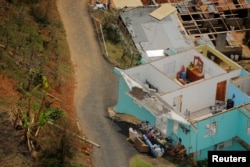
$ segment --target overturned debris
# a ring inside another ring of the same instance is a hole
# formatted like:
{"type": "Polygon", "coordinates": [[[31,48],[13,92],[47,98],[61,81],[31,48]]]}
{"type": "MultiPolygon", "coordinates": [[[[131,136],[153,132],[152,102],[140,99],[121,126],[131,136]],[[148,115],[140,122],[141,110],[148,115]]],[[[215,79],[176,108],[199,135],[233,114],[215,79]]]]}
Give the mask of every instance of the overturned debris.
{"type": "Polygon", "coordinates": [[[119,121],[123,121],[129,123],[133,123],[131,124],[137,125],[141,122],[140,120],[131,115],[127,114],[116,113],[113,109],[114,108],[109,108],[108,111],[109,117],[113,119],[114,120],[119,121]]]}

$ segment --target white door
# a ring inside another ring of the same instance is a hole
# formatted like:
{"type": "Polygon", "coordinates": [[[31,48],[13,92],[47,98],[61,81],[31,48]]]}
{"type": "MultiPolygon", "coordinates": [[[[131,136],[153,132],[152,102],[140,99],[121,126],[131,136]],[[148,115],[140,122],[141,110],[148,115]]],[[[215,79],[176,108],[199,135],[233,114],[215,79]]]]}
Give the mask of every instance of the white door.
{"type": "Polygon", "coordinates": [[[176,110],[177,111],[181,112],[182,110],[182,95],[178,96],[173,98],[173,105],[176,110]]]}

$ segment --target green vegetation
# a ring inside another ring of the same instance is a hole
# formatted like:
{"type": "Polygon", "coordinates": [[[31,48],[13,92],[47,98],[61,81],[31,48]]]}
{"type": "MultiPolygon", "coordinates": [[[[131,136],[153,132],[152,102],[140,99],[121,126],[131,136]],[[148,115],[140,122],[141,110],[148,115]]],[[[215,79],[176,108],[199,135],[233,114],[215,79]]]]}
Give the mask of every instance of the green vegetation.
{"type": "Polygon", "coordinates": [[[140,54],[135,47],[132,41],[130,35],[125,32],[120,31],[120,27],[117,25],[118,17],[118,11],[114,10],[102,11],[91,11],[91,9],[90,8],[90,13],[92,17],[95,24],[96,30],[96,32],[98,36],[99,41],[103,51],[103,55],[105,55],[113,65],[123,69],[129,68],[140,64],[141,56],[140,54]],[[101,24],[102,26],[99,25],[101,24]],[[104,37],[104,42],[103,40],[104,37]]]}
{"type": "Polygon", "coordinates": [[[109,24],[106,22],[103,27],[103,29],[106,39],[108,39],[111,43],[116,44],[118,44],[121,40],[121,36],[119,30],[117,26],[113,24],[109,24]]]}
{"type": "Polygon", "coordinates": [[[134,156],[130,161],[130,167],[154,167],[148,163],[149,162],[144,161],[141,157],[137,155],[138,156],[134,156]]]}
{"type": "Polygon", "coordinates": [[[17,81],[17,89],[20,85],[25,89],[32,89],[35,85],[36,87],[37,77],[43,75],[47,76],[51,84],[61,85],[61,81],[71,76],[72,71],[69,57],[69,53],[64,34],[63,26],[61,25],[60,20],[56,20],[57,16],[56,10],[51,9],[56,9],[55,0],[51,1],[47,0],[42,1],[36,0],[17,1],[13,0],[12,1],[0,0],[0,61],[0,70],[1,74],[14,80],[17,81]]]}
{"type": "MultiPolygon", "coordinates": [[[[39,155],[41,160],[38,164],[38,166],[45,167],[61,167],[65,166],[66,167],[71,166],[71,162],[68,160],[73,158],[75,150],[74,149],[72,143],[76,142],[76,141],[71,135],[71,134],[66,132],[66,130],[62,130],[58,129],[50,129],[48,133],[54,137],[49,139],[50,140],[44,140],[42,141],[43,145],[42,144],[43,149],[41,150],[39,155]]],[[[65,124],[66,122],[61,121],[60,125],[63,125],[65,129],[67,129],[66,127],[67,125],[65,124]]]]}
{"type": "MultiPolygon", "coordinates": [[[[69,101],[64,101],[65,97],[65,90],[69,90],[68,88],[74,85],[64,84],[72,80],[72,70],[68,48],[65,37],[64,30],[58,15],[56,5],[56,0],[0,0],[0,75],[1,79],[0,94],[0,110],[9,111],[9,115],[13,115],[15,129],[23,136],[18,137],[20,143],[27,146],[26,149],[29,154],[26,153],[20,163],[16,162],[14,166],[21,166],[25,161],[25,166],[57,167],[70,166],[87,166],[89,162],[85,164],[84,159],[90,159],[85,155],[81,157],[81,163],[74,161],[74,153],[79,152],[79,147],[87,147],[87,143],[81,143],[72,137],[72,133],[78,134],[76,125],[67,117],[69,113],[64,112],[74,112],[67,106],[69,101]],[[50,120],[66,130],[59,129],[49,124],[50,120]],[[36,160],[38,161],[31,161],[31,156],[36,160]]],[[[10,159],[3,154],[0,154],[1,161],[10,159]]],[[[6,167],[14,165],[6,163],[6,167]]]]}

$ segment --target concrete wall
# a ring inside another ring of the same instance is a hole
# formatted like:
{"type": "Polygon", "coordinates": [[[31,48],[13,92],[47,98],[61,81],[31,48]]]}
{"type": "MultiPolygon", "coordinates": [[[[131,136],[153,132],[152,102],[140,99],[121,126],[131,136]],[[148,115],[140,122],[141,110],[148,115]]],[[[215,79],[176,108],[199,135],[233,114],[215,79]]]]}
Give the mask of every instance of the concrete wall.
{"type": "MultiPolygon", "coordinates": [[[[188,154],[189,153],[202,152],[196,159],[201,160],[207,157],[207,150],[215,150],[217,145],[223,142],[231,140],[237,136],[239,137],[249,144],[250,142],[250,136],[247,132],[246,127],[247,129],[247,124],[248,118],[244,114],[239,111],[237,109],[222,113],[208,119],[203,120],[199,122],[195,123],[197,130],[190,126],[186,126],[184,127],[190,130],[187,134],[182,129],[179,125],[177,137],[182,139],[182,142],[185,146],[188,154]],[[206,125],[210,124],[215,121],[217,124],[216,133],[209,137],[205,137],[206,131],[206,125]]],[[[244,147],[233,141],[233,144],[221,149],[224,150],[246,150],[244,147]]],[[[168,135],[171,135],[171,129],[168,130],[168,135]]],[[[169,127],[173,129],[170,125],[170,122],[169,127]]]]}
{"type": "Polygon", "coordinates": [[[205,73],[209,66],[211,73],[212,71],[213,75],[218,75],[224,72],[223,71],[217,64],[216,64],[207,58],[205,54],[205,56],[196,50],[188,50],[182,53],[177,53],[176,55],[168,57],[167,58],[152,62],[151,64],[155,65],[159,70],[165,73],[169,76],[173,78],[177,77],[176,76],[176,73],[180,71],[182,66],[186,67],[190,65],[191,64],[189,63],[194,61],[194,56],[198,56],[203,61],[204,65],[204,71],[205,73]]]}
{"type": "Polygon", "coordinates": [[[234,82],[234,85],[237,87],[243,92],[249,96],[250,96],[250,77],[249,76],[244,78],[238,79],[238,80],[234,82]]]}
{"type": "Polygon", "coordinates": [[[238,46],[231,47],[227,45],[229,44],[226,44],[226,33],[222,34],[218,34],[216,40],[216,49],[224,54],[224,55],[229,56],[232,54],[236,54],[241,56],[242,54],[242,52],[243,48],[241,47],[236,47],[238,46]]]}
{"type": "Polygon", "coordinates": [[[247,125],[249,120],[250,122],[250,118],[246,117],[243,113],[242,116],[241,116],[239,121],[238,121],[240,129],[239,127],[238,131],[239,129],[238,134],[239,134],[238,136],[243,140],[249,145],[250,145],[250,134],[247,133],[247,125]]]}
{"type": "Polygon", "coordinates": [[[249,96],[248,96],[239,89],[233,84],[230,82],[228,85],[228,90],[227,97],[228,99],[233,97],[234,94],[235,96],[234,100],[233,98],[234,104],[234,106],[238,106],[248,102],[250,102],[250,100],[249,96]]]}
{"type": "MultiPolygon", "coordinates": [[[[200,153],[197,157],[196,155],[196,160],[203,160],[208,158],[208,151],[212,151],[215,150],[215,147],[213,146],[206,148],[200,151],[200,153]]],[[[234,141],[233,141],[231,146],[226,147],[223,149],[221,149],[227,151],[240,150],[245,150],[245,148],[241,146],[238,142],[234,141]]]]}
{"type": "Polygon", "coordinates": [[[141,82],[141,84],[145,84],[146,82],[146,80],[155,87],[160,91],[158,92],[166,92],[179,88],[180,86],[175,82],[166,76],[166,74],[160,72],[155,68],[148,64],[144,64],[146,65],[141,65],[135,68],[133,68],[126,70],[126,74],[127,74],[135,79],[137,82],[141,82]]]}
{"type": "MultiPolygon", "coordinates": [[[[239,111],[235,110],[227,112],[226,112],[215,116],[208,119],[203,120],[199,122],[195,123],[197,130],[190,126],[185,127],[191,131],[187,134],[183,132],[183,131],[179,126],[178,133],[178,137],[180,137],[188,152],[189,153],[191,153],[199,151],[208,148],[213,147],[217,144],[231,139],[234,137],[239,135],[242,136],[239,131],[238,129],[244,127],[238,127],[241,125],[237,123],[242,119],[241,117],[243,116],[239,111]],[[213,136],[207,137],[205,136],[206,132],[206,125],[213,123],[211,122],[216,122],[217,124],[216,132],[213,136]]],[[[250,140],[250,136],[243,138],[249,140],[250,140]]]]}
{"type": "Polygon", "coordinates": [[[239,70],[232,73],[227,73],[223,75],[202,81],[201,81],[197,83],[187,85],[185,88],[177,90],[171,92],[161,97],[171,105],[173,105],[173,101],[174,97],[176,97],[182,95],[182,113],[184,113],[187,109],[191,112],[193,112],[202,109],[207,108],[207,107],[215,104],[216,93],[217,83],[223,81],[227,80],[229,83],[229,78],[231,78],[239,75],[240,71],[241,70],[239,70]],[[193,91],[195,90],[200,90],[198,91],[193,91]]]}
{"type": "Polygon", "coordinates": [[[242,69],[240,75],[241,77],[245,77],[246,76],[250,74],[246,71],[247,70],[242,69]]]}
{"type": "Polygon", "coordinates": [[[155,116],[134,100],[126,93],[130,90],[129,89],[126,83],[122,77],[123,76],[120,76],[119,83],[118,100],[117,104],[114,108],[116,112],[121,113],[129,114],[143,121],[149,121],[150,123],[150,124],[154,126],[156,121],[155,116]]]}

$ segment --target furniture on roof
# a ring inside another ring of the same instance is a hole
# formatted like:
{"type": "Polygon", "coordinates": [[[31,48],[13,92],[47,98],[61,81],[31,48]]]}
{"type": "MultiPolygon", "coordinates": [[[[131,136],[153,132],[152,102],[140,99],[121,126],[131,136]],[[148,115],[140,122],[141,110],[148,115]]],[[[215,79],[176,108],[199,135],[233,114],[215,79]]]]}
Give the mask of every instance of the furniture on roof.
{"type": "Polygon", "coordinates": [[[194,59],[191,65],[186,68],[186,77],[187,77],[189,81],[193,82],[204,78],[203,71],[203,61],[199,58],[201,57],[195,56],[194,55],[194,59]]]}
{"type": "Polygon", "coordinates": [[[177,80],[184,85],[188,83],[186,79],[186,72],[185,67],[183,64],[180,70],[180,71],[177,72],[176,77],[177,80]]]}
{"type": "Polygon", "coordinates": [[[204,78],[204,76],[197,67],[192,68],[188,67],[187,68],[187,73],[186,74],[188,79],[192,82],[199,80],[204,78]]]}
{"type": "Polygon", "coordinates": [[[204,78],[203,69],[203,62],[199,56],[194,56],[194,60],[191,62],[189,66],[185,68],[183,64],[179,72],[177,72],[176,77],[177,80],[184,85],[190,83],[188,82],[193,82],[204,78]]]}

